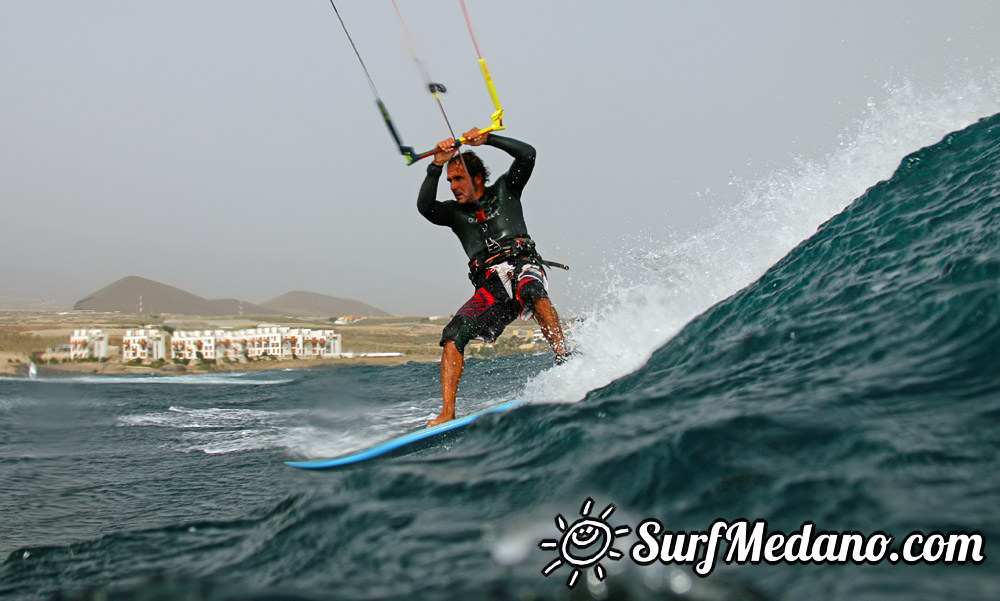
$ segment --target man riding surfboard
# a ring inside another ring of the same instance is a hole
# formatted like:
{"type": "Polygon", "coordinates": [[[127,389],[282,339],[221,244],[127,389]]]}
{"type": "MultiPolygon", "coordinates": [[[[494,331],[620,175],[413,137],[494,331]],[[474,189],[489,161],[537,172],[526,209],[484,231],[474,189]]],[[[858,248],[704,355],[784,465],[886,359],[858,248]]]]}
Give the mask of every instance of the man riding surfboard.
{"type": "Polygon", "coordinates": [[[454,419],[456,394],[464,363],[465,345],[474,338],[492,343],[517,316],[527,319],[533,314],[558,363],[565,361],[569,354],[557,312],[548,296],[545,265],[526,229],[521,203],[521,193],[531,174],[535,163],[535,149],[530,145],[514,139],[472,129],[463,136],[468,146],[489,145],[509,153],[514,160],[510,168],[493,183],[488,185],[489,171],[472,150],[458,153],[454,138],[443,140],[437,146],[441,151],[434,155],[418,194],[417,210],[432,223],[451,228],[459,239],[469,259],[469,277],[475,289],[474,295],[461,307],[442,333],[441,377],[443,401],[442,412],[428,424],[432,426],[454,419]],[[435,201],[439,179],[447,164],[447,180],[455,200],[435,201]]]}

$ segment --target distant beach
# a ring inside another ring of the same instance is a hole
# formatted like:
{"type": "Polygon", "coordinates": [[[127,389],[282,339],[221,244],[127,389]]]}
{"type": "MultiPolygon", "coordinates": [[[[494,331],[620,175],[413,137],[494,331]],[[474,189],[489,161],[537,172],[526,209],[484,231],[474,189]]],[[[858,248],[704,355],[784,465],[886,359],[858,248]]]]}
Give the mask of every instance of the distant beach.
{"type": "MultiPolygon", "coordinates": [[[[349,323],[334,324],[328,320],[272,316],[249,318],[245,316],[217,317],[80,312],[0,311],[0,374],[8,376],[26,375],[29,363],[35,361],[40,376],[68,374],[153,374],[174,375],[221,372],[297,369],[323,369],[344,366],[371,365],[396,365],[408,362],[434,362],[440,359],[439,335],[450,317],[428,317],[414,316],[361,318],[349,323]],[[295,327],[330,328],[342,336],[344,356],[331,358],[262,359],[247,361],[191,362],[187,364],[168,360],[159,366],[139,365],[121,362],[120,342],[127,329],[152,328],[168,330],[208,330],[242,328],[264,322],[295,327]],[[52,350],[67,343],[75,329],[100,329],[109,336],[109,357],[105,360],[67,361],[53,358],[52,350]]],[[[532,353],[542,349],[532,338],[535,328],[534,321],[512,327],[493,345],[471,344],[467,352],[470,357],[488,357],[516,353],[532,353]]]]}

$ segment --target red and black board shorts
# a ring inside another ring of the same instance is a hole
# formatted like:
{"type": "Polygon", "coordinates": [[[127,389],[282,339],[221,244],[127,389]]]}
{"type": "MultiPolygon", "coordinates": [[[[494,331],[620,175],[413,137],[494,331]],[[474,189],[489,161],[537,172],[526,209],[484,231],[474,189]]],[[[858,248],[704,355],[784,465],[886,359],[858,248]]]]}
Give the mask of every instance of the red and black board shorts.
{"type": "Polygon", "coordinates": [[[459,352],[464,354],[465,347],[470,340],[479,339],[489,343],[494,342],[509,324],[519,316],[529,317],[536,300],[548,297],[546,276],[543,268],[536,263],[518,263],[509,277],[510,294],[501,276],[495,269],[490,269],[474,283],[476,290],[473,296],[461,307],[442,333],[441,346],[451,339],[459,352]]]}

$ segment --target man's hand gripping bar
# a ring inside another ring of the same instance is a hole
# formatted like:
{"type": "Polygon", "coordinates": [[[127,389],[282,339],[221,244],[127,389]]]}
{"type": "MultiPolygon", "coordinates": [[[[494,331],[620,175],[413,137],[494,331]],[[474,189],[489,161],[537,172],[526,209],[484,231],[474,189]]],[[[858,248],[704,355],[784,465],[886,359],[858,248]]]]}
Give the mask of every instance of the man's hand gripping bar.
{"type": "MultiPolygon", "coordinates": [[[[487,67],[485,59],[479,59],[479,65],[496,111],[491,115],[491,125],[479,131],[479,136],[493,131],[497,131],[505,129],[503,122],[503,111],[491,76],[487,67]]],[[[428,157],[433,156],[444,150],[436,147],[433,149],[415,156],[411,154],[404,154],[407,158],[409,165],[428,157]]],[[[452,149],[458,148],[468,140],[464,137],[460,137],[456,142],[452,149]]],[[[445,92],[444,87],[439,84],[432,84],[432,86],[442,86],[438,89],[431,89],[432,93],[441,92],[445,92]]]]}

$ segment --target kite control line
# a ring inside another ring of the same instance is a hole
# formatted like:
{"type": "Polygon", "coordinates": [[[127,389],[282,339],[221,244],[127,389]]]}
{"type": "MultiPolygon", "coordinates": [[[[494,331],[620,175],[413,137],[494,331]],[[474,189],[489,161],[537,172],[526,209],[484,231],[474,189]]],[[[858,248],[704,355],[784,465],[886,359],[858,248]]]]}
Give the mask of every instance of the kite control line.
{"type": "MultiPolygon", "coordinates": [[[[379,95],[372,78],[333,0],[329,1],[361,65],[376,101],[377,107],[399,151],[407,160],[408,165],[441,152],[439,147],[417,155],[412,147],[404,145],[384,103],[379,95]]],[[[483,134],[504,129],[503,120],[503,110],[494,84],[485,60],[482,56],[472,28],[471,21],[464,0],[460,0],[469,33],[478,57],[479,66],[495,109],[491,117],[491,124],[478,132],[483,134]]],[[[452,139],[457,139],[453,148],[457,148],[467,141],[465,137],[456,138],[455,134],[439,96],[447,91],[443,84],[432,81],[424,65],[418,57],[408,28],[396,0],[392,1],[402,24],[412,53],[427,88],[434,98],[444,119],[452,139]]]]}
{"type": "MultiPolygon", "coordinates": [[[[460,0],[461,5],[470,36],[477,54],[479,66],[495,109],[491,117],[491,125],[479,131],[480,135],[491,132],[505,129],[503,122],[503,110],[496,89],[485,60],[482,56],[472,26],[468,11],[464,0],[460,0]]],[[[415,160],[419,160],[436,154],[442,151],[439,147],[416,156],[415,160]]],[[[466,142],[466,138],[462,137],[457,139],[453,148],[457,148],[462,144],[466,142]]],[[[452,132],[452,138],[456,137],[452,132]]]]}
{"type": "Polygon", "coordinates": [[[330,4],[335,12],[344,32],[350,43],[361,65],[373,94],[375,97],[377,106],[390,133],[398,148],[400,153],[406,158],[409,164],[415,163],[414,150],[412,147],[404,145],[398,132],[393,123],[387,108],[381,99],[371,76],[337,8],[332,0],[330,0],[330,4]]]}
{"type": "MultiPolygon", "coordinates": [[[[392,0],[397,15],[402,25],[411,54],[415,61],[427,88],[435,100],[447,127],[452,138],[455,138],[455,134],[440,97],[440,94],[448,92],[443,84],[432,81],[428,71],[423,63],[420,59],[412,36],[397,1],[392,0]]],[[[419,156],[414,160],[418,160],[424,156],[419,156]]]]}

